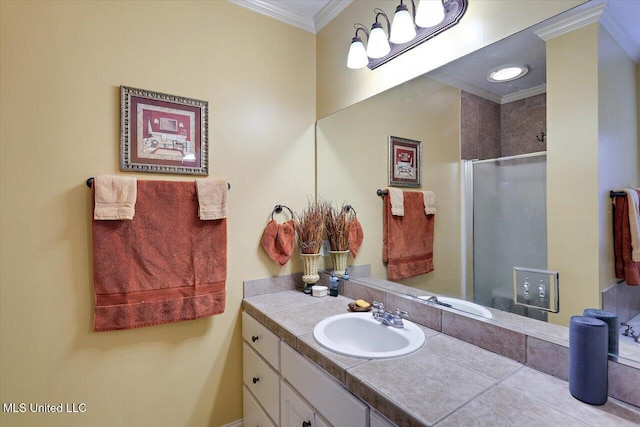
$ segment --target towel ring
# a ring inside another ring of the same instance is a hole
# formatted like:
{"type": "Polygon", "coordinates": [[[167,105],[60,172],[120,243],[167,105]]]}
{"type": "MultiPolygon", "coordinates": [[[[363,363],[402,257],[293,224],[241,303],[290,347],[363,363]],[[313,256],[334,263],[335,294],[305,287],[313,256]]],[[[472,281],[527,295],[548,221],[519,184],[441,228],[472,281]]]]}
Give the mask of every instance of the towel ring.
{"type": "Polygon", "coordinates": [[[343,210],[347,212],[352,210],[354,217],[357,217],[357,214],[355,210],[352,206],[353,205],[346,204],[348,205],[344,205],[343,210]]]}
{"type": "Polygon", "coordinates": [[[276,205],[273,210],[271,214],[271,219],[273,219],[273,214],[275,213],[279,214],[282,213],[282,209],[285,208],[289,211],[292,219],[293,219],[293,214],[292,210],[288,207],[284,205],[276,205]]]}

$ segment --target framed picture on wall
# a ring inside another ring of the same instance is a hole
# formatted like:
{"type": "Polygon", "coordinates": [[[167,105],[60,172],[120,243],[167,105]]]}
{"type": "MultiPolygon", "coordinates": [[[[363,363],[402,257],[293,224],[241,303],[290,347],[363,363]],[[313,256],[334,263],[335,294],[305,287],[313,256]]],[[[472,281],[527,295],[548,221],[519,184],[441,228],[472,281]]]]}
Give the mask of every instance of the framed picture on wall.
{"type": "Polygon", "coordinates": [[[389,150],[389,186],[404,187],[421,187],[421,142],[394,136],[389,136],[388,146],[389,150]]]}
{"type": "Polygon", "coordinates": [[[208,102],[189,98],[159,93],[151,91],[121,86],[121,139],[120,150],[121,170],[126,171],[168,173],[202,175],[208,175],[208,102]]]}

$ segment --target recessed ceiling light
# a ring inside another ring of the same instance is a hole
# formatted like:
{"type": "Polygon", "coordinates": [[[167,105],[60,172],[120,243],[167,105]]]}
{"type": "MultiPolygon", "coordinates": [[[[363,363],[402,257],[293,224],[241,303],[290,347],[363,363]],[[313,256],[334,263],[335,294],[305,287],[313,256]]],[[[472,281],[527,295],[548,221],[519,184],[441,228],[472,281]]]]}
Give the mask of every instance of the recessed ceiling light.
{"type": "Polygon", "coordinates": [[[487,78],[491,82],[505,82],[514,80],[522,77],[528,73],[528,66],[520,64],[511,64],[498,67],[492,70],[487,78]]]}

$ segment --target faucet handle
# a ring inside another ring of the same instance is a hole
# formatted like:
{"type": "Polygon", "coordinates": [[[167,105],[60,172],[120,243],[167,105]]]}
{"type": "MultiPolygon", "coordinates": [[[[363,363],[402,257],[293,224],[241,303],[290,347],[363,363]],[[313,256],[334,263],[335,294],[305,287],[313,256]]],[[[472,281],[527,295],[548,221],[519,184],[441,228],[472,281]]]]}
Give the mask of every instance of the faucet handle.
{"type": "Polygon", "coordinates": [[[384,312],[385,308],[384,303],[379,302],[375,301],[372,302],[373,307],[379,310],[380,311],[384,312]]]}
{"type": "Polygon", "coordinates": [[[406,311],[399,309],[401,308],[396,308],[396,317],[400,318],[404,316],[405,318],[409,317],[410,313],[406,311]]]}

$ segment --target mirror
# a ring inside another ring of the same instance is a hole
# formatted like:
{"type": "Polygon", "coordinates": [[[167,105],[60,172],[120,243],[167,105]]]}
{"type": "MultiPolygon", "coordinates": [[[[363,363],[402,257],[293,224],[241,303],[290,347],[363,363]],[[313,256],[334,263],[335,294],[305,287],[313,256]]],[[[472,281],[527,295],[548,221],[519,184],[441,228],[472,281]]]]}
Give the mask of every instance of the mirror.
{"type": "MultiPolygon", "coordinates": [[[[471,253],[472,238],[464,226],[473,213],[465,202],[465,169],[469,165],[462,158],[492,158],[505,156],[479,143],[477,150],[469,152],[461,141],[462,118],[465,113],[461,98],[470,94],[473,99],[488,100],[501,108],[526,93],[526,99],[543,94],[545,79],[545,42],[534,34],[538,28],[549,25],[546,21],[408,82],[319,120],[316,127],[317,149],[317,193],[319,197],[339,203],[349,203],[355,208],[366,237],[356,259],[351,258],[349,264],[371,264],[371,277],[367,283],[412,295],[442,295],[473,301],[473,289],[471,253]],[[388,187],[388,137],[393,136],[422,141],[422,190],[432,190],[436,195],[437,212],[434,245],[434,272],[398,281],[405,288],[386,281],[386,269],[381,259],[382,247],[382,201],[375,191],[388,187]],[[531,70],[524,78],[499,85],[486,81],[486,75],[494,66],[516,62],[528,64],[531,70]]],[[[495,322],[503,322],[537,330],[553,339],[568,340],[568,325],[558,325],[528,318],[490,308],[495,322]]],[[[631,343],[628,348],[621,348],[619,356],[640,361],[640,346],[631,343]]],[[[541,146],[532,138],[522,152],[541,151],[541,146]]],[[[489,122],[481,120],[479,134],[487,134],[481,128],[489,122]]],[[[540,136],[545,129],[541,126],[533,135],[540,136]]]]}

